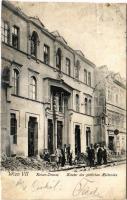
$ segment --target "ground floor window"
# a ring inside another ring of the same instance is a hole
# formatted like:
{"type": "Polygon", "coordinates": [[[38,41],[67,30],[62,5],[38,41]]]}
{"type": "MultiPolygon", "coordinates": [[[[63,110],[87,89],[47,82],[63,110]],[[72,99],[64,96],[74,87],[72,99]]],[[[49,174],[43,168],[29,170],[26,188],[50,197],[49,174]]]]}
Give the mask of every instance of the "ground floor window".
{"type": "Polygon", "coordinates": [[[15,113],[11,113],[10,126],[10,135],[14,136],[13,137],[13,144],[17,144],[17,125],[16,114],[15,113]]]}
{"type": "Polygon", "coordinates": [[[113,136],[109,136],[109,149],[113,151],[114,149],[114,137],[113,136]]]}

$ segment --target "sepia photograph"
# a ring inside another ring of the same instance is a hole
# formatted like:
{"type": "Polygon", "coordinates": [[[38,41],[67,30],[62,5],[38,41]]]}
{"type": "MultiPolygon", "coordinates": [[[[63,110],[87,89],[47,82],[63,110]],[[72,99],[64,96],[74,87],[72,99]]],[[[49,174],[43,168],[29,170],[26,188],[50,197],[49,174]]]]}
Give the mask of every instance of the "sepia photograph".
{"type": "Polygon", "coordinates": [[[2,1],[1,4],[1,200],[81,200],[126,200],[126,29],[127,22],[126,15],[126,4],[122,3],[107,3],[63,2],[23,1],[2,1]]]}

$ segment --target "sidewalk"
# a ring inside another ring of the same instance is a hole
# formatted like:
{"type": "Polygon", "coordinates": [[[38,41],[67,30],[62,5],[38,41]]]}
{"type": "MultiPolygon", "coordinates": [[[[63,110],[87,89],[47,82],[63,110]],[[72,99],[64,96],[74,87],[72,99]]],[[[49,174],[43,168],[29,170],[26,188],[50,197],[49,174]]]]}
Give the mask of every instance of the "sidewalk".
{"type": "MultiPolygon", "coordinates": [[[[63,171],[75,169],[79,169],[82,168],[86,171],[90,169],[89,165],[88,167],[84,162],[84,164],[80,164],[69,166],[71,165],[67,165],[63,167],[59,167],[59,169],[55,170],[50,170],[53,171],[63,171]]],[[[108,161],[108,163],[107,164],[103,164],[99,166],[97,165],[96,164],[93,168],[92,166],[91,169],[99,169],[107,167],[112,166],[118,165],[126,163],[126,159],[119,159],[121,160],[108,161]]]]}

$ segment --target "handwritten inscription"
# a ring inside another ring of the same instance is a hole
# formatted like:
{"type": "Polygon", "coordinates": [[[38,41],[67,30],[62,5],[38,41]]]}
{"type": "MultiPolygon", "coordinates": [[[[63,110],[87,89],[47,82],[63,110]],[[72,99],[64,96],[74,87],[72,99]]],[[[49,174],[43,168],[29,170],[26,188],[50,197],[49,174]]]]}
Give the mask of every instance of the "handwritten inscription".
{"type": "MultiPolygon", "coordinates": [[[[79,173],[71,172],[67,172],[65,177],[65,181],[62,179],[60,179],[60,175],[57,173],[49,173],[37,172],[35,175],[36,178],[30,182],[28,183],[26,182],[27,178],[27,177],[22,178],[24,177],[21,176],[29,176],[31,175],[27,172],[23,172],[25,173],[20,172],[20,178],[15,182],[15,186],[19,189],[25,192],[30,191],[35,193],[37,192],[42,193],[48,191],[54,192],[61,191],[61,195],[63,191],[66,191],[66,186],[65,182],[70,180],[71,177],[75,178],[74,179],[75,184],[71,188],[71,190],[69,190],[69,194],[75,198],[86,197],[86,199],[88,198],[103,199],[103,195],[101,191],[101,188],[97,185],[96,181],[91,178],[92,177],[99,177],[99,178],[103,176],[117,176],[117,174],[113,173],[104,173],[104,172],[100,174],[98,173],[88,172],[90,173],[82,173],[84,172],[79,173]],[[41,178],[41,176],[49,176],[49,174],[53,174],[52,175],[50,178],[46,179],[41,178]],[[78,175],[79,177],[78,182],[75,181],[77,178],[78,175]],[[39,176],[38,178],[36,177],[39,176]]],[[[19,173],[13,172],[15,173],[9,173],[9,176],[19,176],[19,173]]]]}
{"type": "Polygon", "coordinates": [[[49,190],[55,190],[59,189],[60,191],[59,183],[60,185],[60,180],[56,181],[51,181],[47,182],[44,184],[43,184],[37,180],[36,180],[32,183],[31,187],[32,185],[32,191],[34,192],[39,191],[44,189],[49,190]]]}
{"type": "Polygon", "coordinates": [[[75,197],[82,196],[88,196],[100,198],[102,199],[102,196],[99,194],[97,186],[96,188],[94,184],[93,186],[94,181],[90,180],[86,178],[82,178],[76,185],[74,188],[72,195],[75,197]]]}
{"type": "MultiPolygon", "coordinates": [[[[57,190],[61,190],[60,184],[60,180],[52,180],[45,182],[47,183],[42,183],[42,182],[38,180],[35,180],[31,183],[30,188],[32,192],[35,192],[43,190],[55,190],[53,191],[57,190]]],[[[28,189],[28,185],[23,181],[25,180],[20,179],[16,182],[16,186],[24,191],[26,191],[28,189]]]]}

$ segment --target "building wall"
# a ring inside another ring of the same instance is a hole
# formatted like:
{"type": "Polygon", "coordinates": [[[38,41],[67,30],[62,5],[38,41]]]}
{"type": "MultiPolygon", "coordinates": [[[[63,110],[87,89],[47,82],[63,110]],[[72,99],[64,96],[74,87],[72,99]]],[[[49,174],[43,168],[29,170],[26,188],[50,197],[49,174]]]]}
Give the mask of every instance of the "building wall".
{"type": "Polygon", "coordinates": [[[95,96],[97,100],[95,98],[95,119],[96,135],[98,135],[99,130],[100,132],[100,139],[98,140],[103,141],[101,138],[101,132],[104,132],[104,137],[102,137],[106,143],[107,147],[109,147],[109,143],[110,143],[109,139],[113,138],[113,149],[116,153],[120,153],[126,149],[125,145],[126,137],[126,103],[125,105],[126,99],[126,92],[124,80],[121,78],[120,74],[116,73],[110,72],[106,66],[105,66],[98,68],[95,74],[95,77],[97,88],[95,92],[95,96]],[[119,134],[117,136],[113,133],[116,129],[119,130],[119,134]],[[104,122],[102,122],[102,117],[104,117],[104,122]],[[102,124],[104,128],[101,130],[102,124]],[[103,94],[102,96],[100,95],[103,94]]]}
{"type": "MultiPolygon", "coordinates": [[[[93,101],[94,75],[94,71],[95,65],[88,60],[60,41],[53,35],[46,31],[44,27],[40,27],[19,10],[18,10],[9,3],[3,2],[2,15],[2,20],[9,23],[10,36],[8,44],[2,43],[2,76],[3,76],[4,69],[9,69],[9,81],[4,83],[6,85],[2,87],[2,142],[2,150],[9,155],[15,153],[19,155],[23,155],[28,156],[28,125],[29,117],[33,117],[37,118],[38,128],[38,153],[47,147],[48,139],[48,128],[47,119],[53,119],[53,114],[50,110],[51,105],[51,96],[50,89],[51,85],[70,92],[69,103],[68,109],[65,113],[66,117],[59,113],[57,113],[57,121],[62,120],[64,125],[63,132],[63,144],[71,144],[71,147],[75,153],[75,140],[74,133],[76,124],[80,125],[81,141],[81,151],[85,152],[86,148],[85,133],[86,126],[91,128],[91,142],[94,142],[93,131],[93,118],[94,114],[93,101]],[[10,134],[10,114],[12,113],[16,114],[17,126],[17,145],[12,145],[12,137],[10,134]],[[37,58],[33,57],[30,53],[31,43],[30,38],[33,31],[37,32],[39,41],[37,48],[37,58]],[[19,41],[19,49],[14,49],[12,46],[12,33],[11,31],[13,24],[20,28],[19,41]],[[37,83],[37,91],[36,100],[30,99],[30,77],[35,76],[37,83]],[[19,70],[19,84],[18,95],[13,95],[13,70],[15,69],[19,70]],[[61,48],[62,52],[62,60],[61,71],[56,70],[56,53],[58,48],[61,48]],[[49,64],[45,64],[44,61],[43,55],[44,43],[50,47],[50,59],[49,64]],[[91,114],[85,113],[85,109],[84,98],[86,97],[92,100],[91,110],[91,114]],[[91,86],[84,83],[84,69],[91,73],[91,86]],[[80,63],[79,74],[79,80],[75,79],[75,69],[77,59],[80,63]],[[69,58],[71,62],[71,74],[67,76],[66,62],[66,58],[69,58]],[[79,112],[76,111],[76,103],[75,98],[77,93],[79,96],[79,112]]],[[[4,82],[4,78],[2,77],[2,82],[4,82]]]]}

